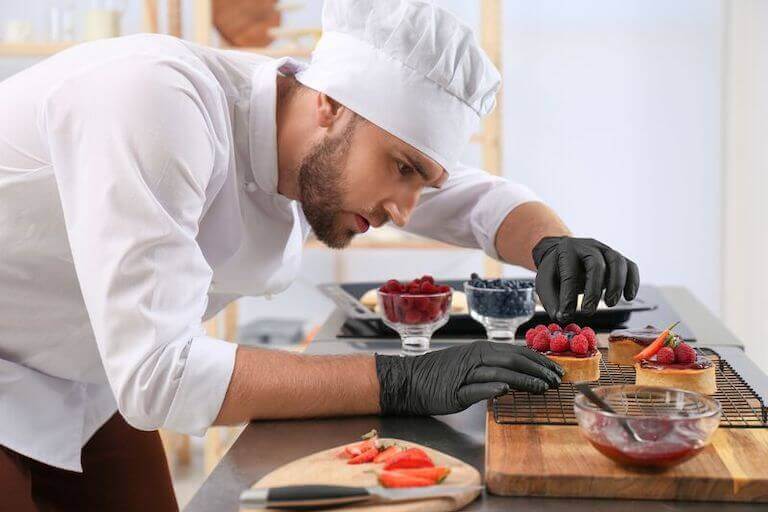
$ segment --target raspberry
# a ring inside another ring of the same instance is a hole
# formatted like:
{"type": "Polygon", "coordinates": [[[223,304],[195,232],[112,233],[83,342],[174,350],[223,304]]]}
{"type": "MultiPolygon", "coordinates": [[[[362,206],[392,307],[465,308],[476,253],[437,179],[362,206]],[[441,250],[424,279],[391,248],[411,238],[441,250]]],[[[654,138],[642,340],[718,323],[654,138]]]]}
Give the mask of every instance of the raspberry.
{"type": "Polygon", "coordinates": [[[587,338],[582,334],[578,334],[573,337],[570,342],[570,347],[571,351],[577,354],[587,354],[589,347],[589,342],[587,338]]]}
{"type": "Polygon", "coordinates": [[[562,330],[560,326],[558,324],[554,323],[553,323],[548,326],[548,330],[551,332],[558,332],[562,330]]]}
{"type": "Polygon", "coordinates": [[[538,332],[545,331],[543,332],[548,332],[548,329],[546,325],[542,324],[539,325],[535,327],[535,329],[538,332]]]}
{"type": "Polygon", "coordinates": [[[597,338],[594,330],[589,327],[585,327],[581,330],[581,334],[586,337],[589,343],[590,350],[596,349],[597,345],[597,338]]]}
{"type": "Polygon", "coordinates": [[[565,332],[572,332],[578,335],[581,331],[581,329],[577,324],[573,323],[572,323],[567,325],[564,329],[565,332]]]}
{"type": "Polygon", "coordinates": [[[536,329],[532,328],[527,330],[526,335],[525,333],[526,345],[531,349],[533,345],[533,341],[538,332],[536,329]]]}
{"type": "Polygon", "coordinates": [[[674,351],[675,359],[676,357],[677,362],[684,364],[689,364],[695,362],[696,358],[696,353],[694,349],[689,345],[683,342],[678,345],[678,346],[674,351]]]}
{"type": "Polygon", "coordinates": [[[675,354],[673,350],[669,347],[663,347],[656,353],[657,361],[662,364],[673,364],[675,361],[675,354]]]}
{"type": "Polygon", "coordinates": [[[548,333],[544,332],[539,332],[534,339],[532,348],[537,351],[541,352],[545,352],[549,350],[550,342],[550,337],[548,333]]]}
{"type": "Polygon", "coordinates": [[[550,345],[550,349],[554,352],[563,352],[569,349],[569,342],[566,336],[561,334],[556,336],[551,340],[550,345]]]}
{"type": "Polygon", "coordinates": [[[439,288],[429,281],[423,280],[420,286],[420,291],[425,294],[435,294],[440,292],[439,288]]]}
{"type": "Polygon", "coordinates": [[[422,283],[424,282],[428,282],[432,284],[436,283],[435,282],[433,277],[429,275],[423,275],[421,279],[422,283]]]}
{"type": "Polygon", "coordinates": [[[405,314],[403,321],[403,323],[410,324],[417,324],[421,322],[422,315],[419,310],[413,309],[409,309],[405,314]]]}
{"type": "Polygon", "coordinates": [[[403,291],[403,288],[399,281],[392,279],[387,281],[382,290],[391,293],[399,293],[403,291]]]}

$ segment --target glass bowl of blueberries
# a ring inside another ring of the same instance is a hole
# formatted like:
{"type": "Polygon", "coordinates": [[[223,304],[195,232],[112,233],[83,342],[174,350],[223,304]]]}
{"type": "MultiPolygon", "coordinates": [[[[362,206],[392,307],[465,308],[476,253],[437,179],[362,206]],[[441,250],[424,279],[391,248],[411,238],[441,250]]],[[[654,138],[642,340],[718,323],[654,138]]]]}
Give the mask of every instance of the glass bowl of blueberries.
{"type": "Polygon", "coordinates": [[[469,281],[464,283],[464,288],[471,317],[485,327],[488,340],[515,342],[515,333],[518,327],[532,318],[535,310],[535,303],[534,280],[525,278],[498,279],[489,280],[480,278],[479,274],[473,273],[469,281]]]}

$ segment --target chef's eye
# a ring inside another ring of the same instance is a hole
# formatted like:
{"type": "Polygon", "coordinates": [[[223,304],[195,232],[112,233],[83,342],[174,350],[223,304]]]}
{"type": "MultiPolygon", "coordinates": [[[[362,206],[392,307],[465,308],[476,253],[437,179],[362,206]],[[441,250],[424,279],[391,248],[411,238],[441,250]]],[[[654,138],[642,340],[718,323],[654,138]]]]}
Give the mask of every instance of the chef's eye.
{"type": "Polygon", "coordinates": [[[398,162],[398,169],[401,175],[407,177],[412,175],[416,172],[414,168],[402,162],[398,162]]]}

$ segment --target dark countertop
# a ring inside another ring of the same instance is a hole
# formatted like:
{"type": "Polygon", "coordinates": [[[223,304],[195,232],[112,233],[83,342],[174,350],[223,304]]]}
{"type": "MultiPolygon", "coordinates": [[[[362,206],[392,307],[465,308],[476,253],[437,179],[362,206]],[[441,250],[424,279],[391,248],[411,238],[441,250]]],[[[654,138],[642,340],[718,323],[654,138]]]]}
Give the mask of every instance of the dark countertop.
{"type": "MultiPolygon", "coordinates": [[[[252,483],[281,465],[312,453],[343,444],[374,428],[386,437],[398,437],[426,445],[459,458],[483,471],[486,403],[478,403],[461,413],[447,416],[423,418],[391,417],[359,417],[316,420],[252,422],[245,429],[199,490],[185,510],[189,512],[216,511],[238,511],[238,494],[252,483]]],[[[613,511],[619,507],[630,508],[635,512],[658,511],[706,511],[733,512],[765,510],[765,505],[624,500],[529,498],[508,498],[485,494],[465,510],[482,511],[525,510],[529,512],[570,511],[613,511]]],[[[697,336],[700,346],[710,346],[721,354],[753,387],[765,399],[768,395],[768,377],[738,348],[741,344],[714,316],[684,289],[669,287],[661,289],[665,296],[686,321],[697,336]]],[[[307,353],[318,354],[361,353],[365,352],[398,353],[400,344],[395,340],[335,341],[327,336],[337,331],[341,319],[337,311],[331,316],[309,348],[307,353]]],[[[436,347],[446,346],[456,341],[447,340],[432,344],[436,347]]]]}

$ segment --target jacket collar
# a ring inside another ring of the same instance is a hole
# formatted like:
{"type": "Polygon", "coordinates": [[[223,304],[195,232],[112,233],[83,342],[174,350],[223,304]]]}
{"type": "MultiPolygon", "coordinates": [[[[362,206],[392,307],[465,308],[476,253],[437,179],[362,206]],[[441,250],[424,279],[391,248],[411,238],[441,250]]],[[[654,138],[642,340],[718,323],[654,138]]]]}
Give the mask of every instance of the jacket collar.
{"type": "Polygon", "coordinates": [[[249,154],[253,178],[260,189],[272,195],[277,194],[278,178],[277,144],[276,135],[277,73],[288,75],[294,74],[307,66],[287,57],[271,61],[265,65],[256,67],[252,76],[248,133],[249,141],[249,154]]]}

